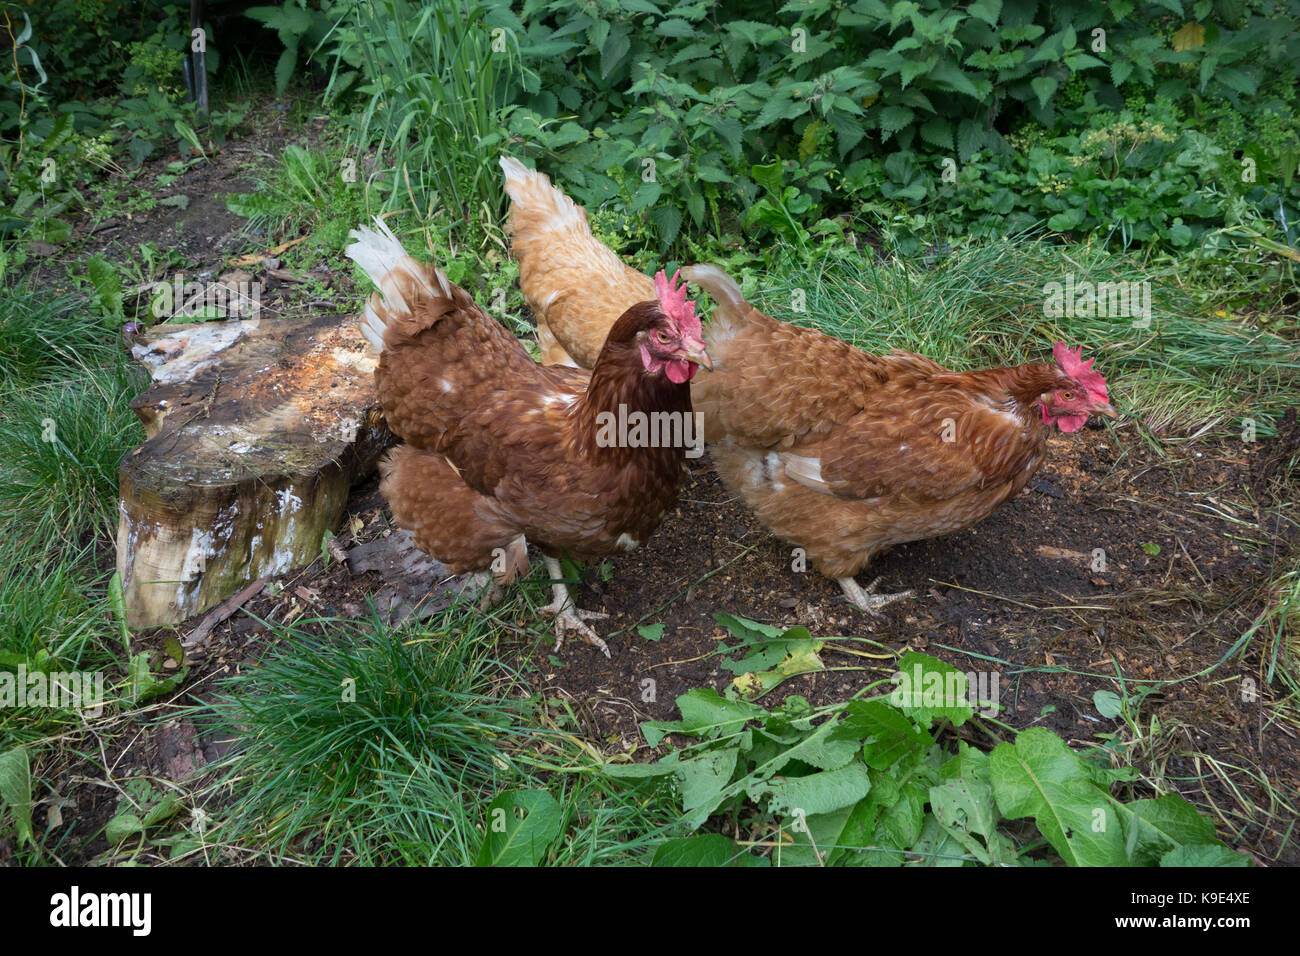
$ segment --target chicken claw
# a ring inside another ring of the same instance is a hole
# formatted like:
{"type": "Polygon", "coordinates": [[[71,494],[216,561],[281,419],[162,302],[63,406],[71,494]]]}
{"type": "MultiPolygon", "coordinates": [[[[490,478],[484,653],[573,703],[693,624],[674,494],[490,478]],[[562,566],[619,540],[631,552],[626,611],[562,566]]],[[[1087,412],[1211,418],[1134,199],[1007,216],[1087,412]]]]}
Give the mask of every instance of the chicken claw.
{"type": "Polygon", "coordinates": [[[852,576],[837,579],[845,594],[851,604],[874,617],[883,619],[884,615],[878,609],[897,600],[913,596],[915,592],[910,589],[902,592],[887,594],[876,594],[875,590],[881,579],[876,577],[864,590],[852,576]]]}
{"type": "Polygon", "coordinates": [[[476,592],[480,594],[478,609],[480,613],[486,612],[490,607],[494,607],[504,598],[504,590],[495,580],[492,574],[488,572],[474,572],[469,578],[463,593],[467,594],[476,592]]]}
{"type": "Polygon", "coordinates": [[[553,615],[557,640],[552,653],[560,651],[565,635],[571,631],[577,633],[587,643],[596,647],[609,659],[611,654],[606,644],[585,621],[609,618],[609,614],[575,608],[564,580],[559,561],[544,555],[543,559],[552,582],[553,602],[539,609],[539,613],[553,615]]]}

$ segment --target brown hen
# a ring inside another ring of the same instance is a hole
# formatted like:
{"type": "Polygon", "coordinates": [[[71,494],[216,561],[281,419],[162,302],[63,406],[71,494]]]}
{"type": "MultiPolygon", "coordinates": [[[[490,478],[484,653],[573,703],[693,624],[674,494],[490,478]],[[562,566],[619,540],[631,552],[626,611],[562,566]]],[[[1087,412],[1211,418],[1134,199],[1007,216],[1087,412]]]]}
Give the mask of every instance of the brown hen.
{"type": "Polygon", "coordinates": [[[800,548],[817,569],[838,581],[852,604],[868,612],[907,594],[876,595],[853,580],[875,555],[893,545],[957,531],[978,522],[1024,487],[1045,459],[1047,438],[1055,427],[1069,433],[1082,428],[1091,413],[1114,416],[1103,377],[1061,342],[1053,349],[1056,362],[956,373],[929,359],[897,350],[887,355],[872,355],[824,334],[776,320],[747,304],[735,282],[714,265],[684,268],[683,275],[708,291],[718,304],[704,333],[716,371],[693,387],[693,405],[703,416],[706,437],[719,475],[775,534],[800,548]],[[762,361],[765,355],[782,355],[781,363],[762,361]]]}
{"type": "Polygon", "coordinates": [[[573,630],[608,655],[608,648],[583,619],[603,616],[575,609],[561,575],[559,555],[591,560],[644,543],[676,500],[684,478],[684,447],[633,447],[604,426],[620,414],[690,415],[689,382],[699,364],[708,364],[693,304],[661,274],[651,299],[629,306],[613,324],[591,371],[536,365],[518,341],[440,271],[411,259],[388,227],[376,219],[377,229],[354,229],[348,252],[381,290],[368,301],[362,331],[379,353],[376,386],[390,429],[405,441],[381,463],[382,488],[398,525],[413,531],[417,545],[456,571],[491,572],[497,584],[507,583],[528,569],[527,543],[540,548],[552,580],[554,602],[543,610],[556,616],[557,650],[566,632],[573,630]]]}

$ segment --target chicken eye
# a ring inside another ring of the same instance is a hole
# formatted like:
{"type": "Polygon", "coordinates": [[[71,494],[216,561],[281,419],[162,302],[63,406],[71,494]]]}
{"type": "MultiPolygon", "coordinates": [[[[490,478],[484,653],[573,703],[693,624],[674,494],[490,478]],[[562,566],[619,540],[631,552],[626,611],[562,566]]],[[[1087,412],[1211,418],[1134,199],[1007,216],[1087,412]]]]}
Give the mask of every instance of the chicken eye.
{"type": "Polygon", "coordinates": [[[1073,401],[1074,397],[1074,393],[1070,391],[1064,391],[1062,394],[1062,399],[1067,402],[1073,401]]]}
{"type": "Polygon", "coordinates": [[[662,330],[657,330],[655,334],[657,339],[660,344],[667,344],[672,340],[668,333],[662,330]]]}

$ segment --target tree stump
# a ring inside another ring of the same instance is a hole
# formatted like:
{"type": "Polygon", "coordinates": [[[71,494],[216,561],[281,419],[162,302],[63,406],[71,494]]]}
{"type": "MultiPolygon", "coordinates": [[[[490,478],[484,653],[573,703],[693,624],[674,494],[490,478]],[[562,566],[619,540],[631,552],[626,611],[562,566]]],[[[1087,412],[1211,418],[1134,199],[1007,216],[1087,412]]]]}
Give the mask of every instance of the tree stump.
{"type": "Polygon", "coordinates": [[[259,577],[277,575],[310,562],[321,551],[324,535],[339,523],[353,483],[372,470],[390,438],[379,412],[373,379],[376,357],[359,333],[355,316],[319,315],[304,319],[257,319],[154,328],[132,341],[132,355],[151,369],[152,385],[130,404],[145,426],[147,440],[121,460],[117,559],[130,627],[145,627],[182,621],[211,607],[259,577]]]}

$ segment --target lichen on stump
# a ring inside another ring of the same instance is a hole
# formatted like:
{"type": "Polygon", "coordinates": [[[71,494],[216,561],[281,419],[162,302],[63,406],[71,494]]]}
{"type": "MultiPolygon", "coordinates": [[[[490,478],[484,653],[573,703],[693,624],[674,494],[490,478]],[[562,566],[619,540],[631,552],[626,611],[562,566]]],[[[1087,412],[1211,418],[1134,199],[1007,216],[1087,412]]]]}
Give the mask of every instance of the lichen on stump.
{"type": "Polygon", "coordinates": [[[151,370],[152,385],[131,404],[145,426],[147,441],[124,456],[119,468],[120,493],[117,556],[130,627],[144,627],[181,621],[210,608],[257,577],[276,575],[308,563],[320,553],[323,536],[340,521],[352,484],[371,471],[390,438],[378,411],[373,379],[375,360],[351,316],[318,315],[303,319],[263,319],[157,327],[133,340],[131,353],[151,370]]]}

